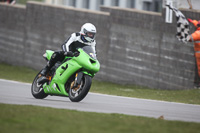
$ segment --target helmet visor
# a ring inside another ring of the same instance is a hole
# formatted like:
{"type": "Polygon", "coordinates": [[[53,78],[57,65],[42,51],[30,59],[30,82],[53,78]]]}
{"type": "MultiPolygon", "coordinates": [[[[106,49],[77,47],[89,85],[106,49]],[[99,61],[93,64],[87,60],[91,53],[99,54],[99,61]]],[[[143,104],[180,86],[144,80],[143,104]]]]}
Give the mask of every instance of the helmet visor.
{"type": "Polygon", "coordinates": [[[95,37],[95,33],[89,32],[88,33],[87,31],[86,36],[91,38],[92,39],[96,38],[95,37]]]}
{"type": "Polygon", "coordinates": [[[84,29],[85,36],[90,38],[92,39],[96,38],[95,37],[96,32],[86,31],[88,30],[84,29]]]}

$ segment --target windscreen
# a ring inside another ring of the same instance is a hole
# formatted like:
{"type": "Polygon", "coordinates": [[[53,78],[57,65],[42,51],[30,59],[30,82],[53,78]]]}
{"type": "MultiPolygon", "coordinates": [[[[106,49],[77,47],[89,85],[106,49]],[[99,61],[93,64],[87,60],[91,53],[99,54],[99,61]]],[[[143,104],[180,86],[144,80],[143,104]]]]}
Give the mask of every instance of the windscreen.
{"type": "Polygon", "coordinates": [[[90,46],[84,46],[82,49],[92,58],[96,60],[96,55],[92,47],[90,46]]]}

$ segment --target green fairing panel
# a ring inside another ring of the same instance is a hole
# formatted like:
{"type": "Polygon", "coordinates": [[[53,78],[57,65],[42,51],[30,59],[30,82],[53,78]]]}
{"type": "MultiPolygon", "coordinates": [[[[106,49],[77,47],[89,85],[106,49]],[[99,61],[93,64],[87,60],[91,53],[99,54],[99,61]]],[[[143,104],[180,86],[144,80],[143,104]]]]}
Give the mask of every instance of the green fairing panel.
{"type": "Polygon", "coordinates": [[[46,50],[46,55],[48,60],[50,60],[52,55],[53,55],[54,51],[50,50],[46,50]]]}

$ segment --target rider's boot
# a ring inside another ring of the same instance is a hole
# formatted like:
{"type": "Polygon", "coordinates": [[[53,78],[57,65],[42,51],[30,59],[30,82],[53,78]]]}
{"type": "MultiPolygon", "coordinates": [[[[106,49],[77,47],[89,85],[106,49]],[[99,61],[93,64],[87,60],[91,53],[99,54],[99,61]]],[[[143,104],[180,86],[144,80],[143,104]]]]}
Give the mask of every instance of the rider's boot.
{"type": "Polygon", "coordinates": [[[55,60],[54,58],[51,58],[49,62],[47,64],[45,68],[42,68],[44,69],[40,72],[41,76],[38,80],[37,79],[38,84],[42,84],[48,81],[49,81],[46,76],[47,76],[48,73],[52,67],[55,63],[54,64],[55,60]]]}
{"type": "Polygon", "coordinates": [[[41,76],[37,81],[38,84],[42,84],[48,81],[47,77],[46,76],[50,69],[48,66],[48,65],[40,72],[41,76]]]}
{"type": "Polygon", "coordinates": [[[38,84],[42,84],[48,81],[49,81],[46,76],[50,70],[55,64],[57,62],[58,58],[61,53],[57,52],[55,52],[52,56],[51,58],[44,69],[41,71],[41,76],[38,80],[38,82],[37,80],[38,84]]]}
{"type": "Polygon", "coordinates": [[[42,76],[46,76],[50,69],[48,65],[44,68],[43,69],[40,73],[42,76]]]}

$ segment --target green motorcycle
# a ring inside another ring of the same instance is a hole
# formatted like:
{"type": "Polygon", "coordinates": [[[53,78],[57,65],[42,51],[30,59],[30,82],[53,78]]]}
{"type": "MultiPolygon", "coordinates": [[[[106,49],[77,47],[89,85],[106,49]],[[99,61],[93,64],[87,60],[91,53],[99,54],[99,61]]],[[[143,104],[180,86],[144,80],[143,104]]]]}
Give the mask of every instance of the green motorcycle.
{"type": "MultiPolygon", "coordinates": [[[[53,66],[48,74],[47,74],[45,82],[39,84],[37,81],[41,76],[40,71],[37,75],[34,80],[32,84],[31,91],[33,96],[38,99],[42,99],[50,95],[64,96],[69,97],[69,99],[73,102],[78,102],[80,101],[86,96],[90,89],[92,81],[92,79],[99,70],[100,68],[100,64],[96,57],[96,55],[93,50],[90,46],[85,46],[81,48],[78,48],[76,53],[75,56],[71,57],[66,56],[63,62],[58,62],[53,66]]],[[[55,51],[47,50],[46,50],[45,57],[48,62],[55,51]]]]}

